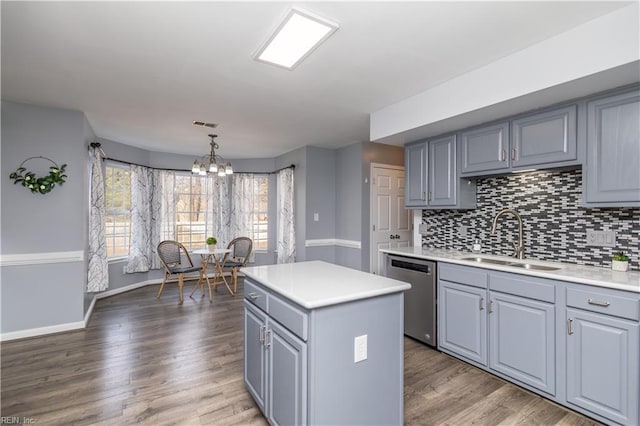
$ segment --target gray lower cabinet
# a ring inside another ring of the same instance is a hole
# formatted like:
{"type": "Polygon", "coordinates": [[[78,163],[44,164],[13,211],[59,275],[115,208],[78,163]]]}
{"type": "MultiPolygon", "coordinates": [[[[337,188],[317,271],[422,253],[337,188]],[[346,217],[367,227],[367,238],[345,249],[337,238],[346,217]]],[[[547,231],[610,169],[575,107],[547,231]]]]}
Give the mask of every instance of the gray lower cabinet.
{"type": "Polygon", "coordinates": [[[306,419],[305,409],[306,393],[307,345],[284,328],[275,321],[268,321],[265,338],[269,353],[267,364],[267,417],[271,425],[295,425],[304,424],[306,419]]]}
{"type": "Polygon", "coordinates": [[[567,402],[622,424],[629,425],[638,425],[639,382],[638,323],[610,316],[568,308],[566,320],[570,323],[567,338],[567,402]]]}
{"type": "Polygon", "coordinates": [[[640,421],[640,294],[618,290],[540,278],[519,274],[440,262],[438,266],[438,348],[452,355],[527,388],[559,403],[609,424],[638,425],[640,421]]]}
{"type": "Polygon", "coordinates": [[[489,334],[490,338],[489,353],[489,367],[506,375],[551,395],[555,395],[555,308],[553,304],[495,292],[491,292],[489,306],[489,334]]]}
{"type": "Polygon", "coordinates": [[[587,104],[587,157],[583,175],[584,199],[586,206],[621,207],[640,207],[640,91],[636,90],[631,92],[594,100],[587,104]]]}
{"type": "Polygon", "coordinates": [[[271,425],[386,424],[403,424],[403,296],[401,292],[387,294],[310,309],[304,308],[246,276],[244,284],[244,378],[245,386],[271,425]],[[355,361],[355,337],[367,336],[367,359],[355,361]]]}
{"type": "Polygon", "coordinates": [[[487,320],[485,310],[487,291],[483,289],[440,280],[439,291],[438,346],[479,364],[487,366],[487,320]]]}

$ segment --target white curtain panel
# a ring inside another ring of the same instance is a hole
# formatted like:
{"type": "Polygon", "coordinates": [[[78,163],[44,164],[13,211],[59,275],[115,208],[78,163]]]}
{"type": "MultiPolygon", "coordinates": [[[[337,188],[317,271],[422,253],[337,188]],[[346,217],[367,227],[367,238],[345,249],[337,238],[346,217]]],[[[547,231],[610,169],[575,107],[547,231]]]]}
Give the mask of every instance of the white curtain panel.
{"type": "Polygon", "coordinates": [[[106,213],[104,180],[100,150],[90,147],[91,165],[90,188],[89,242],[88,255],[88,271],[87,292],[97,292],[106,290],[109,284],[108,267],[108,260],[106,248],[106,228],[105,219],[106,213]]]}
{"type": "Polygon", "coordinates": [[[296,247],[295,246],[295,226],[294,203],[294,169],[291,167],[278,171],[277,181],[277,263],[290,263],[295,262],[296,247]]]}
{"type": "MultiPolygon", "coordinates": [[[[255,185],[254,174],[246,173],[232,175],[231,214],[230,227],[231,239],[239,237],[252,237],[254,226],[254,216],[252,213],[254,210],[254,193],[256,190],[255,185]]],[[[255,261],[255,254],[253,250],[248,261],[252,263],[255,261]]]]}
{"type": "Polygon", "coordinates": [[[211,226],[211,236],[214,236],[218,242],[217,247],[222,248],[226,248],[230,240],[230,212],[229,177],[219,177],[214,175],[208,178],[208,193],[207,202],[208,206],[207,213],[208,218],[207,220],[208,226],[211,226]]]}
{"type": "Polygon", "coordinates": [[[146,167],[135,165],[130,165],[131,185],[131,235],[130,250],[127,263],[124,269],[125,273],[145,272],[150,269],[152,257],[151,245],[152,237],[152,213],[153,177],[153,170],[146,167]]]}
{"type": "Polygon", "coordinates": [[[151,224],[150,247],[151,258],[150,259],[150,269],[161,269],[162,267],[160,260],[157,253],[157,248],[159,244],[164,238],[162,232],[163,193],[163,186],[164,176],[168,174],[172,175],[172,172],[156,170],[152,170],[151,204],[151,224]]]}

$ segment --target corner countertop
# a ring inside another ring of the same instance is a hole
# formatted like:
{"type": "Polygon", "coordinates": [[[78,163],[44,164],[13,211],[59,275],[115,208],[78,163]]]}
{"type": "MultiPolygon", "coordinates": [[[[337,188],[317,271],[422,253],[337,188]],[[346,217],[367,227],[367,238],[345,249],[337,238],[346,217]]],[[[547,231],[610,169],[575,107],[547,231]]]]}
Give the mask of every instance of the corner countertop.
{"type": "Polygon", "coordinates": [[[461,260],[466,257],[482,257],[520,262],[518,260],[510,257],[474,253],[455,250],[435,249],[419,247],[403,247],[405,248],[380,249],[381,252],[435,261],[452,263],[457,264],[539,277],[591,285],[640,293],[640,272],[634,271],[621,272],[614,271],[609,268],[588,266],[567,263],[540,261],[532,259],[525,259],[521,262],[542,265],[560,267],[561,269],[549,271],[526,269],[504,265],[478,263],[472,260],[461,260]]]}
{"type": "Polygon", "coordinates": [[[312,309],[404,291],[411,288],[410,284],[400,281],[321,261],[304,262],[250,267],[241,269],[243,274],[282,296],[307,309],[312,309]]]}

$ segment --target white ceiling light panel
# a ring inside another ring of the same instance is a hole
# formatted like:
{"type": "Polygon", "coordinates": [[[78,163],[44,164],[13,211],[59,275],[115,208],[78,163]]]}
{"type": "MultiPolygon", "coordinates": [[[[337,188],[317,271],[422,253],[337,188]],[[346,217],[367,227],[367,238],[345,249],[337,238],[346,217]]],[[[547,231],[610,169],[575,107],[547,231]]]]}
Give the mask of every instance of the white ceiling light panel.
{"type": "Polygon", "coordinates": [[[254,58],[259,61],[280,66],[291,70],[325,40],[338,29],[338,24],[320,17],[314,14],[293,7],[283,21],[263,46],[259,49],[254,58]]]}

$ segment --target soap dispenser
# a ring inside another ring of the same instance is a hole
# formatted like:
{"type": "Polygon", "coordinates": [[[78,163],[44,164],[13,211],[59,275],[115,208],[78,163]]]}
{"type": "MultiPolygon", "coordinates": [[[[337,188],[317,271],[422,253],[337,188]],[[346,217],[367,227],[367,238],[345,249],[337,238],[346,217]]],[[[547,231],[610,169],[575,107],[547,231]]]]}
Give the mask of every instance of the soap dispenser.
{"type": "Polygon", "coordinates": [[[475,253],[480,253],[481,249],[481,243],[479,238],[476,238],[474,242],[472,247],[472,251],[475,253]]]}

